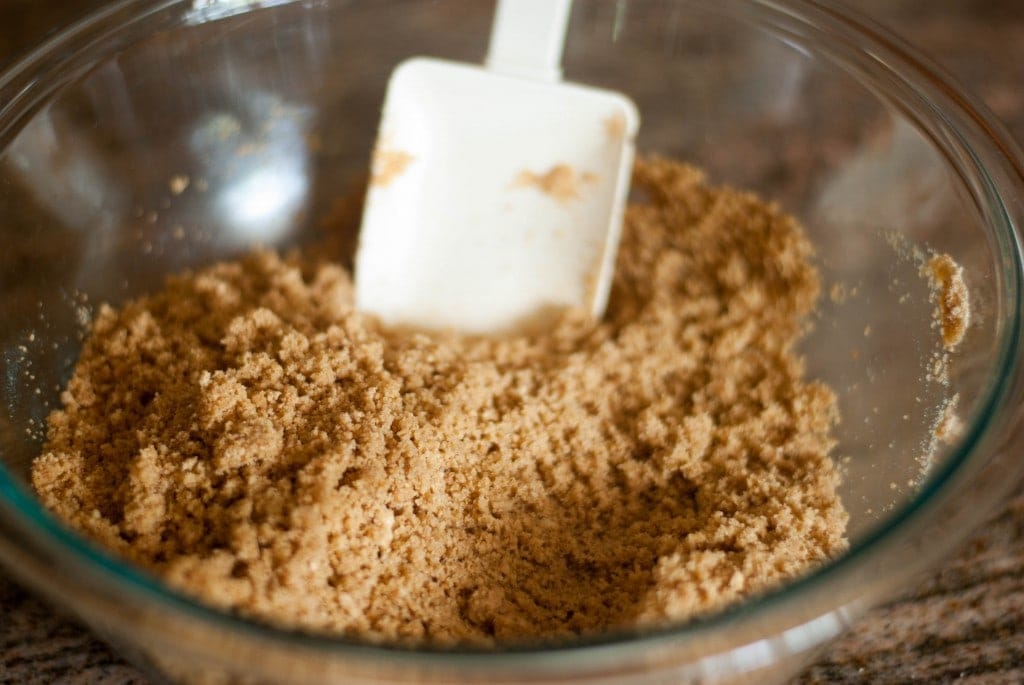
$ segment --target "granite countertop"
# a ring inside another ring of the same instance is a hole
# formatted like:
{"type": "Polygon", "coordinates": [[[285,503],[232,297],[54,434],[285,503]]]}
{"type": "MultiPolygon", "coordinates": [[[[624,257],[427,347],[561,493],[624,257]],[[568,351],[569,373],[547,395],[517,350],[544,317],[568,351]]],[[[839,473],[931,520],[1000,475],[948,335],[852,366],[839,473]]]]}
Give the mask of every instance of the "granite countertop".
{"type": "MultiPolygon", "coordinates": [[[[971,683],[1024,683],[1024,489],[952,557],[897,600],[871,612],[824,652],[820,659],[796,680],[800,683],[884,683],[961,681],[971,683]]],[[[974,90],[1007,125],[1019,142],[1024,139],[1024,8],[1018,0],[860,0],[859,8],[900,32],[974,90]]],[[[145,683],[150,682],[87,631],[24,591],[0,571],[0,683],[63,683],[83,685],[145,683]]],[[[0,68],[39,42],[48,32],[105,3],[101,0],[68,0],[58,3],[35,0],[5,0],[0,5],[0,68]]]]}

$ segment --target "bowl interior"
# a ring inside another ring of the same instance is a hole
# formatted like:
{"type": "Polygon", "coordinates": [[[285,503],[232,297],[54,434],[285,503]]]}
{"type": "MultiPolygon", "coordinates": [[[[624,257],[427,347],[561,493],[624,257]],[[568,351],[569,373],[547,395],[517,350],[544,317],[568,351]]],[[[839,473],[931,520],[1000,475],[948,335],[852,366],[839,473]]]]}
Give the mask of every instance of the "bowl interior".
{"type": "MultiPolygon", "coordinates": [[[[0,127],[0,358],[0,459],[21,483],[44,438],[45,420],[73,366],[90,313],[100,302],[117,302],[154,288],[169,273],[241,253],[254,244],[290,246],[317,242],[346,262],[355,243],[342,218],[363,184],[387,76],[400,61],[415,54],[478,62],[484,55],[492,7],[472,0],[441,0],[430,3],[289,3],[243,12],[236,3],[143,3],[151,12],[52,67],[31,99],[10,104],[0,127]]],[[[826,381],[838,392],[842,417],[835,454],[843,469],[842,497],[850,513],[850,539],[854,543],[914,499],[923,480],[956,449],[934,438],[935,424],[950,401],[968,426],[976,420],[999,372],[996,361],[1006,328],[1007,237],[994,234],[996,208],[984,197],[953,142],[937,139],[934,112],[858,65],[837,57],[828,41],[805,35],[784,14],[745,2],[639,0],[625,3],[575,2],[565,56],[565,78],[626,92],[636,101],[644,119],[637,149],[687,160],[706,169],[711,179],[747,188],[776,201],[802,221],[815,245],[824,288],[821,303],[802,346],[808,375],[826,381]],[[964,267],[971,295],[972,325],[942,382],[931,371],[943,352],[920,256],[930,250],[948,253],[964,267]]]]}

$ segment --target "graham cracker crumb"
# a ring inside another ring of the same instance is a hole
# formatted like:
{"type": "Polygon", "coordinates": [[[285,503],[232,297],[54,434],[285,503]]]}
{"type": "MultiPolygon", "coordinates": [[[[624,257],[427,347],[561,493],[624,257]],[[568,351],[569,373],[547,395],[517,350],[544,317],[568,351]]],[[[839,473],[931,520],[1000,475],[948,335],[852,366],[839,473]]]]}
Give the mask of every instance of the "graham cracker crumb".
{"type": "Polygon", "coordinates": [[[528,170],[521,171],[512,185],[516,187],[530,186],[560,202],[565,203],[580,197],[580,187],[582,183],[589,183],[597,180],[596,175],[587,172],[579,176],[572,167],[566,164],[557,164],[543,174],[537,174],[528,170]]]}
{"type": "Polygon", "coordinates": [[[179,174],[172,177],[169,181],[168,185],[171,192],[174,196],[180,195],[187,189],[190,184],[190,180],[189,176],[183,174],[179,174]]]}
{"type": "Polygon", "coordinates": [[[970,308],[968,292],[963,276],[963,269],[947,253],[931,257],[922,269],[932,285],[937,308],[935,317],[940,324],[944,348],[952,352],[960,343],[967,330],[970,319],[970,308]]]}
{"type": "Polygon", "coordinates": [[[532,638],[554,639],[689,618],[719,609],[805,572],[843,549],[847,516],[836,494],[838,474],[829,456],[837,416],[835,396],[824,384],[807,380],[793,347],[820,291],[810,245],[795,221],[750,194],[709,186],[693,167],[652,158],[636,164],[634,184],[645,189],[648,200],[628,207],[610,304],[604,322],[568,311],[543,335],[483,339],[389,331],[353,310],[352,280],[345,268],[307,256],[261,252],[168,279],[164,289],[116,308],[100,306],[59,410],[49,415],[48,440],[33,468],[33,484],[46,506],[84,533],[212,605],[282,625],[392,641],[499,643],[532,638]]]}
{"type": "Polygon", "coordinates": [[[383,149],[378,148],[375,152],[372,165],[372,173],[370,181],[371,186],[385,187],[399,177],[415,159],[412,155],[404,151],[383,149]]]}
{"type": "Polygon", "coordinates": [[[962,435],[964,428],[963,422],[957,414],[957,406],[959,402],[959,396],[957,393],[943,404],[939,417],[935,424],[933,431],[934,437],[938,440],[947,444],[951,444],[962,435]]]}
{"type": "Polygon", "coordinates": [[[832,303],[841,304],[845,303],[849,296],[849,293],[845,284],[840,282],[837,282],[832,285],[829,290],[829,296],[832,303]]]}
{"type": "Polygon", "coordinates": [[[604,125],[606,133],[609,139],[614,142],[621,141],[625,135],[626,129],[626,119],[621,113],[617,112],[604,120],[604,125]]]}

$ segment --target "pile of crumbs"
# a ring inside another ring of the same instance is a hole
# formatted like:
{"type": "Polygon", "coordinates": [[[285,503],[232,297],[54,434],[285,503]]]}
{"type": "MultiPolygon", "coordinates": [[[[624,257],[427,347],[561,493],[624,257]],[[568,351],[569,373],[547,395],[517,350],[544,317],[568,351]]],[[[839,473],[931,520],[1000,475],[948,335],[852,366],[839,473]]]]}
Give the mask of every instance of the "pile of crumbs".
{"type": "Polygon", "coordinates": [[[634,181],[646,198],[628,208],[609,309],[602,322],[569,311],[544,335],[488,339],[389,331],[353,309],[352,277],[342,267],[297,254],[283,257],[266,251],[171,278],[161,292],[98,312],[32,475],[44,504],[84,533],[209,604],[277,624],[380,640],[489,644],[528,639],[555,639],[690,618],[714,611],[796,576],[843,550],[847,516],[837,496],[838,473],[830,458],[836,399],[825,385],[806,379],[794,345],[820,290],[810,244],[794,220],[749,194],[707,185],[700,171],[656,157],[637,163],[634,181]]]}

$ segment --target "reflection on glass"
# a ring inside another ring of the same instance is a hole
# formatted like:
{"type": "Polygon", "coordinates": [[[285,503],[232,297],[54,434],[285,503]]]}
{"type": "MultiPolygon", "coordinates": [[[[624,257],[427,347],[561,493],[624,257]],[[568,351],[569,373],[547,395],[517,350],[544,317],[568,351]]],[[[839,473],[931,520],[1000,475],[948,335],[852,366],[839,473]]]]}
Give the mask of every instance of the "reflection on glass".
{"type": "Polygon", "coordinates": [[[46,110],[35,117],[11,144],[4,161],[37,202],[55,217],[63,226],[85,228],[84,219],[92,218],[91,225],[112,223],[121,216],[125,200],[121,184],[113,175],[107,158],[93,143],[88,132],[58,113],[46,110]]]}
{"type": "Polygon", "coordinates": [[[192,133],[190,143],[194,154],[203,160],[211,175],[212,190],[217,194],[216,206],[221,224],[237,243],[271,243],[293,225],[296,214],[305,204],[309,188],[306,131],[309,115],[304,109],[286,103],[278,97],[256,92],[244,96],[239,113],[221,112],[204,117],[192,133]]]}

